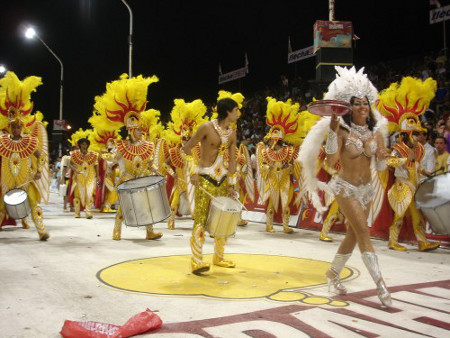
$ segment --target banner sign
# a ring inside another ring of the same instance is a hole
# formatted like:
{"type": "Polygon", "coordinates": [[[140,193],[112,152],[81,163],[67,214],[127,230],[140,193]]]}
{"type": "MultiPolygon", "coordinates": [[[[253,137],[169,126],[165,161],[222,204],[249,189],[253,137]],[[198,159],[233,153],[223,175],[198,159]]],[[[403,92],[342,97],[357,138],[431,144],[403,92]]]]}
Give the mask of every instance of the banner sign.
{"type": "Polygon", "coordinates": [[[436,23],[450,19],[450,5],[443,7],[432,10],[430,10],[430,24],[432,24],[436,23]]]}
{"type": "Polygon", "coordinates": [[[219,75],[218,79],[218,83],[220,84],[235,80],[241,78],[245,77],[248,72],[248,68],[247,67],[243,67],[243,68],[238,69],[228,73],[219,75]]]}
{"type": "Polygon", "coordinates": [[[57,119],[53,120],[53,131],[61,131],[66,130],[67,122],[67,121],[63,119],[64,120],[55,120],[57,119]]]}
{"type": "Polygon", "coordinates": [[[302,49],[289,53],[288,54],[288,64],[291,63],[292,63],[308,58],[314,56],[313,47],[314,46],[312,46],[302,49]]]}
{"type": "Polygon", "coordinates": [[[353,31],[352,22],[344,21],[329,21],[317,20],[314,25],[314,31],[313,35],[314,39],[314,53],[320,48],[324,47],[329,48],[352,48],[353,31]]]}

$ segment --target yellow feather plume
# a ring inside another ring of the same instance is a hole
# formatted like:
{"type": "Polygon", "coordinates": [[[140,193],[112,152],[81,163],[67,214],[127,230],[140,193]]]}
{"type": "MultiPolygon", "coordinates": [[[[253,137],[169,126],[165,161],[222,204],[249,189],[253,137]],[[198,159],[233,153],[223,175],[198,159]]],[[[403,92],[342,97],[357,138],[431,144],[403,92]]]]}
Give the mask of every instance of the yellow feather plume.
{"type": "Polygon", "coordinates": [[[143,128],[145,132],[147,140],[154,142],[161,137],[164,130],[164,126],[162,124],[160,120],[160,111],[154,109],[150,109],[141,113],[141,117],[140,121],[143,128]]]}
{"type": "Polygon", "coordinates": [[[128,79],[128,74],[122,74],[119,79],[106,84],[106,92],[101,96],[96,96],[94,106],[95,110],[100,117],[108,122],[103,124],[108,125],[108,130],[118,129],[126,124],[127,113],[131,112],[140,113],[145,110],[147,102],[147,96],[148,86],[151,84],[159,81],[156,76],[148,77],[144,77],[141,75],[128,79]]]}
{"type": "Polygon", "coordinates": [[[200,125],[208,121],[208,120],[205,116],[207,108],[202,101],[203,100],[197,99],[191,102],[186,102],[182,99],[174,99],[174,106],[171,112],[171,120],[168,124],[165,132],[164,137],[169,144],[180,144],[182,137],[190,138],[195,132],[200,125]]]}
{"type": "Polygon", "coordinates": [[[90,140],[90,145],[89,149],[96,152],[100,153],[108,151],[108,142],[113,142],[116,140],[120,140],[121,138],[117,130],[110,131],[104,130],[99,130],[94,128],[88,136],[89,142],[90,140]]]}
{"type": "Polygon", "coordinates": [[[418,116],[425,112],[434,96],[437,88],[437,82],[431,78],[429,78],[424,81],[423,80],[411,77],[406,77],[401,80],[401,83],[393,83],[386,89],[379,93],[379,100],[377,108],[388,120],[389,124],[388,127],[390,133],[398,131],[401,129],[402,122],[407,118],[412,118],[420,125],[418,116]]]}
{"type": "Polygon", "coordinates": [[[300,132],[299,130],[299,135],[301,138],[303,140],[311,129],[321,118],[320,116],[313,114],[306,110],[305,111],[301,111],[299,114],[299,121],[298,119],[299,126],[300,132]]]}
{"type": "Polygon", "coordinates": [[[267,97],[268,105],[267,103],[266,122],[271,128],[265,138],[271,138],[274,132],[281,131],[283,140],[294,145],[299,145],[302,141],[301,137],[302,131],[299,125],[299,104],[294,102],[294,105],[290,99],[285,102],[276,100],[275,98],[267,97]]]}
{"type": "Polygon", "coordinates": [[[245,98],[241,93],[234,93],[234,94],[230,92],[222,90],[220,90],[218,94],[218,101],[221,99],[226,98],[230,98],[239,104],[238,105],[239,109],[243,108],[242,107],[243,102],[245,98]]]}
{"type": "Polygon", "coordinates": [[[42,84],[41,77],[34,76],[30,76],[21,81],[14,72],[8,71],[0,81],[0,128],[3,129],[7,128],[9,123],[8,116],[8,112],[10,108],[14,109],[15,113],[17,113],[16,118],[23,120],[32,113],[33,105],[31,98],[31,93],[35,91],[38,86],[42,84]]]}

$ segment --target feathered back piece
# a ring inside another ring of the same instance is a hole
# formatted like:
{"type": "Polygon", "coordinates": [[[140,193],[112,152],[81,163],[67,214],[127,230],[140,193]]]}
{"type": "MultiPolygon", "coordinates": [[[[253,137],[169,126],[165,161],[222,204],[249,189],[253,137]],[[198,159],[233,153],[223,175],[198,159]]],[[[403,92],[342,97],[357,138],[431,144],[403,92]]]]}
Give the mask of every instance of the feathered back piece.
{"type": "Polygon", "coordinates": [[[186,102],[182,99],[174,99],[174,106],[171,112],[171,121],[167,124],[167,129],[164,134],[165,139],[171,144],[180,144],[182,139],[182,138],[189,139],[195,132],[200,125],[208,121],[205,115],[207,108],[200,98],[191,102],[186,102]]]}
{"type": "Polygon", "coordinates": [[[164,131],[164,127],[160,120],[160,111],[154,109],[150,109],[141,113],[141,125],[142,129],[146,135],[146,139],[154,143],[158,138],[160,138],[164,131]]]}
{"type": "Polygon", "coordinates": [[[157,76],[147,77],[139,76],[128,79],[128,74],[122,74],[119,80],[112,81],[106,85],[106,93],[101,96],[96,96],[94,107],[98,115],[107,120],[108,130],[118,129],[125,125],[128,128],[135,128],[139,126],[140,114],[146,109],[147,99],[147,93],[148,87],[151,83],[158,82],[157,76]]]}
{"type": "Polygon", "coordinates": [[[299,116],[298,112],[299,108],[299,103],[292,104],[290,99],[285,102],[276,100],[275,98],[267,97],[268,105],[267,103],[266,124],[271,127],[269,131],[265,137],[266,139],[270,138],[281,139],[287,142],[298,146],[301,142],[300,134],[301,130],[298,122],[299,116]]]}
{"type": "Polygon", "coordinates": [[[89,149],[96,152],[100,153],[108,151],[108,149],[113,147],[116,140],[120,140],[121,138],[116,129],[112,131],[93,129],[93,131],[88,135],[90,143],[89,149]]]}
{"type": "MultiPolygon", "coordinates": [[[[77,146],[78,141],[83,138],[85,138],[89,140],[91,139],[90,135],[94,132],[93,131],[92,129],[83,130],[81,127],[79,130],[72,134],[70,140],[69,138],[69,142],[73,145],[71,146],[77,146]]],[[[91,149],[90,146],[89,149],[91,149]]]]}
{"type": "Polygon", "coordinates": [[[0,129],[4,129],[8,128],[9,123],[15,120],[25,123],[30,117],[33,108],[33,104],[31,101],[31,93],[35,91],[38,86],[42,84],[41,78],[36,76],[30,76],[21,81],[19,79],[15,73],[8,71],[3,78],[0,79],[0,129]]]}
{"type": "Polygon", "coordinates": [[[374,104],[377,98],[378,92],[371,82],[364,73],[364,66],[358,71],[356,71],[355,67],[348,69],[344,67],[335,66],[336,72],[337,70],[336,79],[328,86],[328,92],[325,94],[324,99],[331,100],[338,100],[348,102],[349,104],[351,97],[363,98],[367,97],[369,101],[370,105],[374,104]]]}
{"type": "Polygon", "coordinates": [[[379,97],[378,110],[387,118],[389,130],[391,133],[399,131],[418,131],[423,130],[418,116],[425,112],[434,96],[437,88],[437,82],[430,77],[424,81],[411,77],[406,77],[401,80],[401,83],[394,83],[380,93],[379,97]]]}

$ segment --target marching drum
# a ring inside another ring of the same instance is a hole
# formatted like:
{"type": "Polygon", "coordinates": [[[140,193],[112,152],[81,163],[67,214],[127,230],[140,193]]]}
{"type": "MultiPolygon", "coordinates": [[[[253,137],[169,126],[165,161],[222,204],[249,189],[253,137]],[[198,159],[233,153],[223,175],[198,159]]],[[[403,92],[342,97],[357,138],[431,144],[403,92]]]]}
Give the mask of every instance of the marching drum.
{"type": "Polygon", "coordinates": [[[206,228],[209,233],[211,237],[228,237],[234,235],[236,226],[241,218],[241,205],[236,201],[230,198],[226,197],[216,197],[211,200],[209,214],[206,225],[206,228]]]}
{"type": "Polygon", "coordinates": [[[188,193],[184,192],[180,194],[179,200],[178,213],[184,216],[185,215],[190,215],[190,211],[189,202],[187,198],[187,194],[188,193]]]}
{"type": "Polygon", "coordinates": [[[13,189],[9,191],[4,195],[4,201],[8,215],[12,218],[17,220],[18,219],[22,219],[26,217],[31,213],[31,209],[29,204],[28,197],[26,191],[19,189],[13,189]]]}
{"type": "Polygon", "coordinates": [[[424,214],[430,224],[431,229],[437,234],[442,235],[450,235],[450,173],[443,174],[438,175],[426,180],[420,184],[415,194],[415,201],[417,206],[424,214]]]}
{"type": "Polygon", "coordinates": [[[161,222],[168,218],[171,214],[171,209],[168,200],[166,190],[166,180],[160,176],[148,176],[130,180],[122,183],[117,187],[119,195],[120,205],[123,213],[124,223],[128,226],[145,226],[161,222]]]}

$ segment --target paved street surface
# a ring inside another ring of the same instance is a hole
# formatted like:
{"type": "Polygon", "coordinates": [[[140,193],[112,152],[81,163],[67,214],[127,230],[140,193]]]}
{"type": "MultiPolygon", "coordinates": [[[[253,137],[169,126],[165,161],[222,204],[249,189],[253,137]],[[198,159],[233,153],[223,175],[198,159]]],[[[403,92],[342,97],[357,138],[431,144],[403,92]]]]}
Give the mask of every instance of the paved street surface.
{"type": "MultiPolygon", "coordinates": [[[[339,298],[328,293],[324,275],[343,235],[331,234],[336,240],[333,244],[318,241],[319,232],[296,229],[294,234],[284,234],[277,225],[275,234],[266,233],[264,225],[253,223],[238,229],[235,238],[230,238],[226,248],[226,257],[238,263],[235,269],[213,268],[206,276],[200,277],[191,274],[189,267],[191,219],[177,220],[176,230],[168,231],[166,222],[156,225],[155,229],[165,233],[160,240],[146,241],[144,228],[123,227],[121,242],[111,240],[115,214],[95,214],[93,219],[75,219],[72,213],[62,211],[62,199],[55,193],[51,193],[51,204],[43,206],[46,225],[51,237],[47,242],[41,242],[31,221],[31,228],[7,227],[0,231],[0,337],[58,337],[65,320],[92,321],[121,325],[132,316],[148,308],[156,312],[164,322],[162,328],[150,335],[157,337],[379,337],[448,337],[450,328],[450,251],[442,248],[428,253],[418,252],[416,246],[408,246],[408,252],[395,252],[387,249],[387,243],[379,240],[373,241],[384,277],[393,297],[393,308],[387,309],[381,307],[376,295],[375,286],[363,264],[357,249],[343,272],[349,295],[339,298]]],[[[205,260],[210,260],[213,252],[213,239],[207,236],[204,248],[205,260]]]]}

